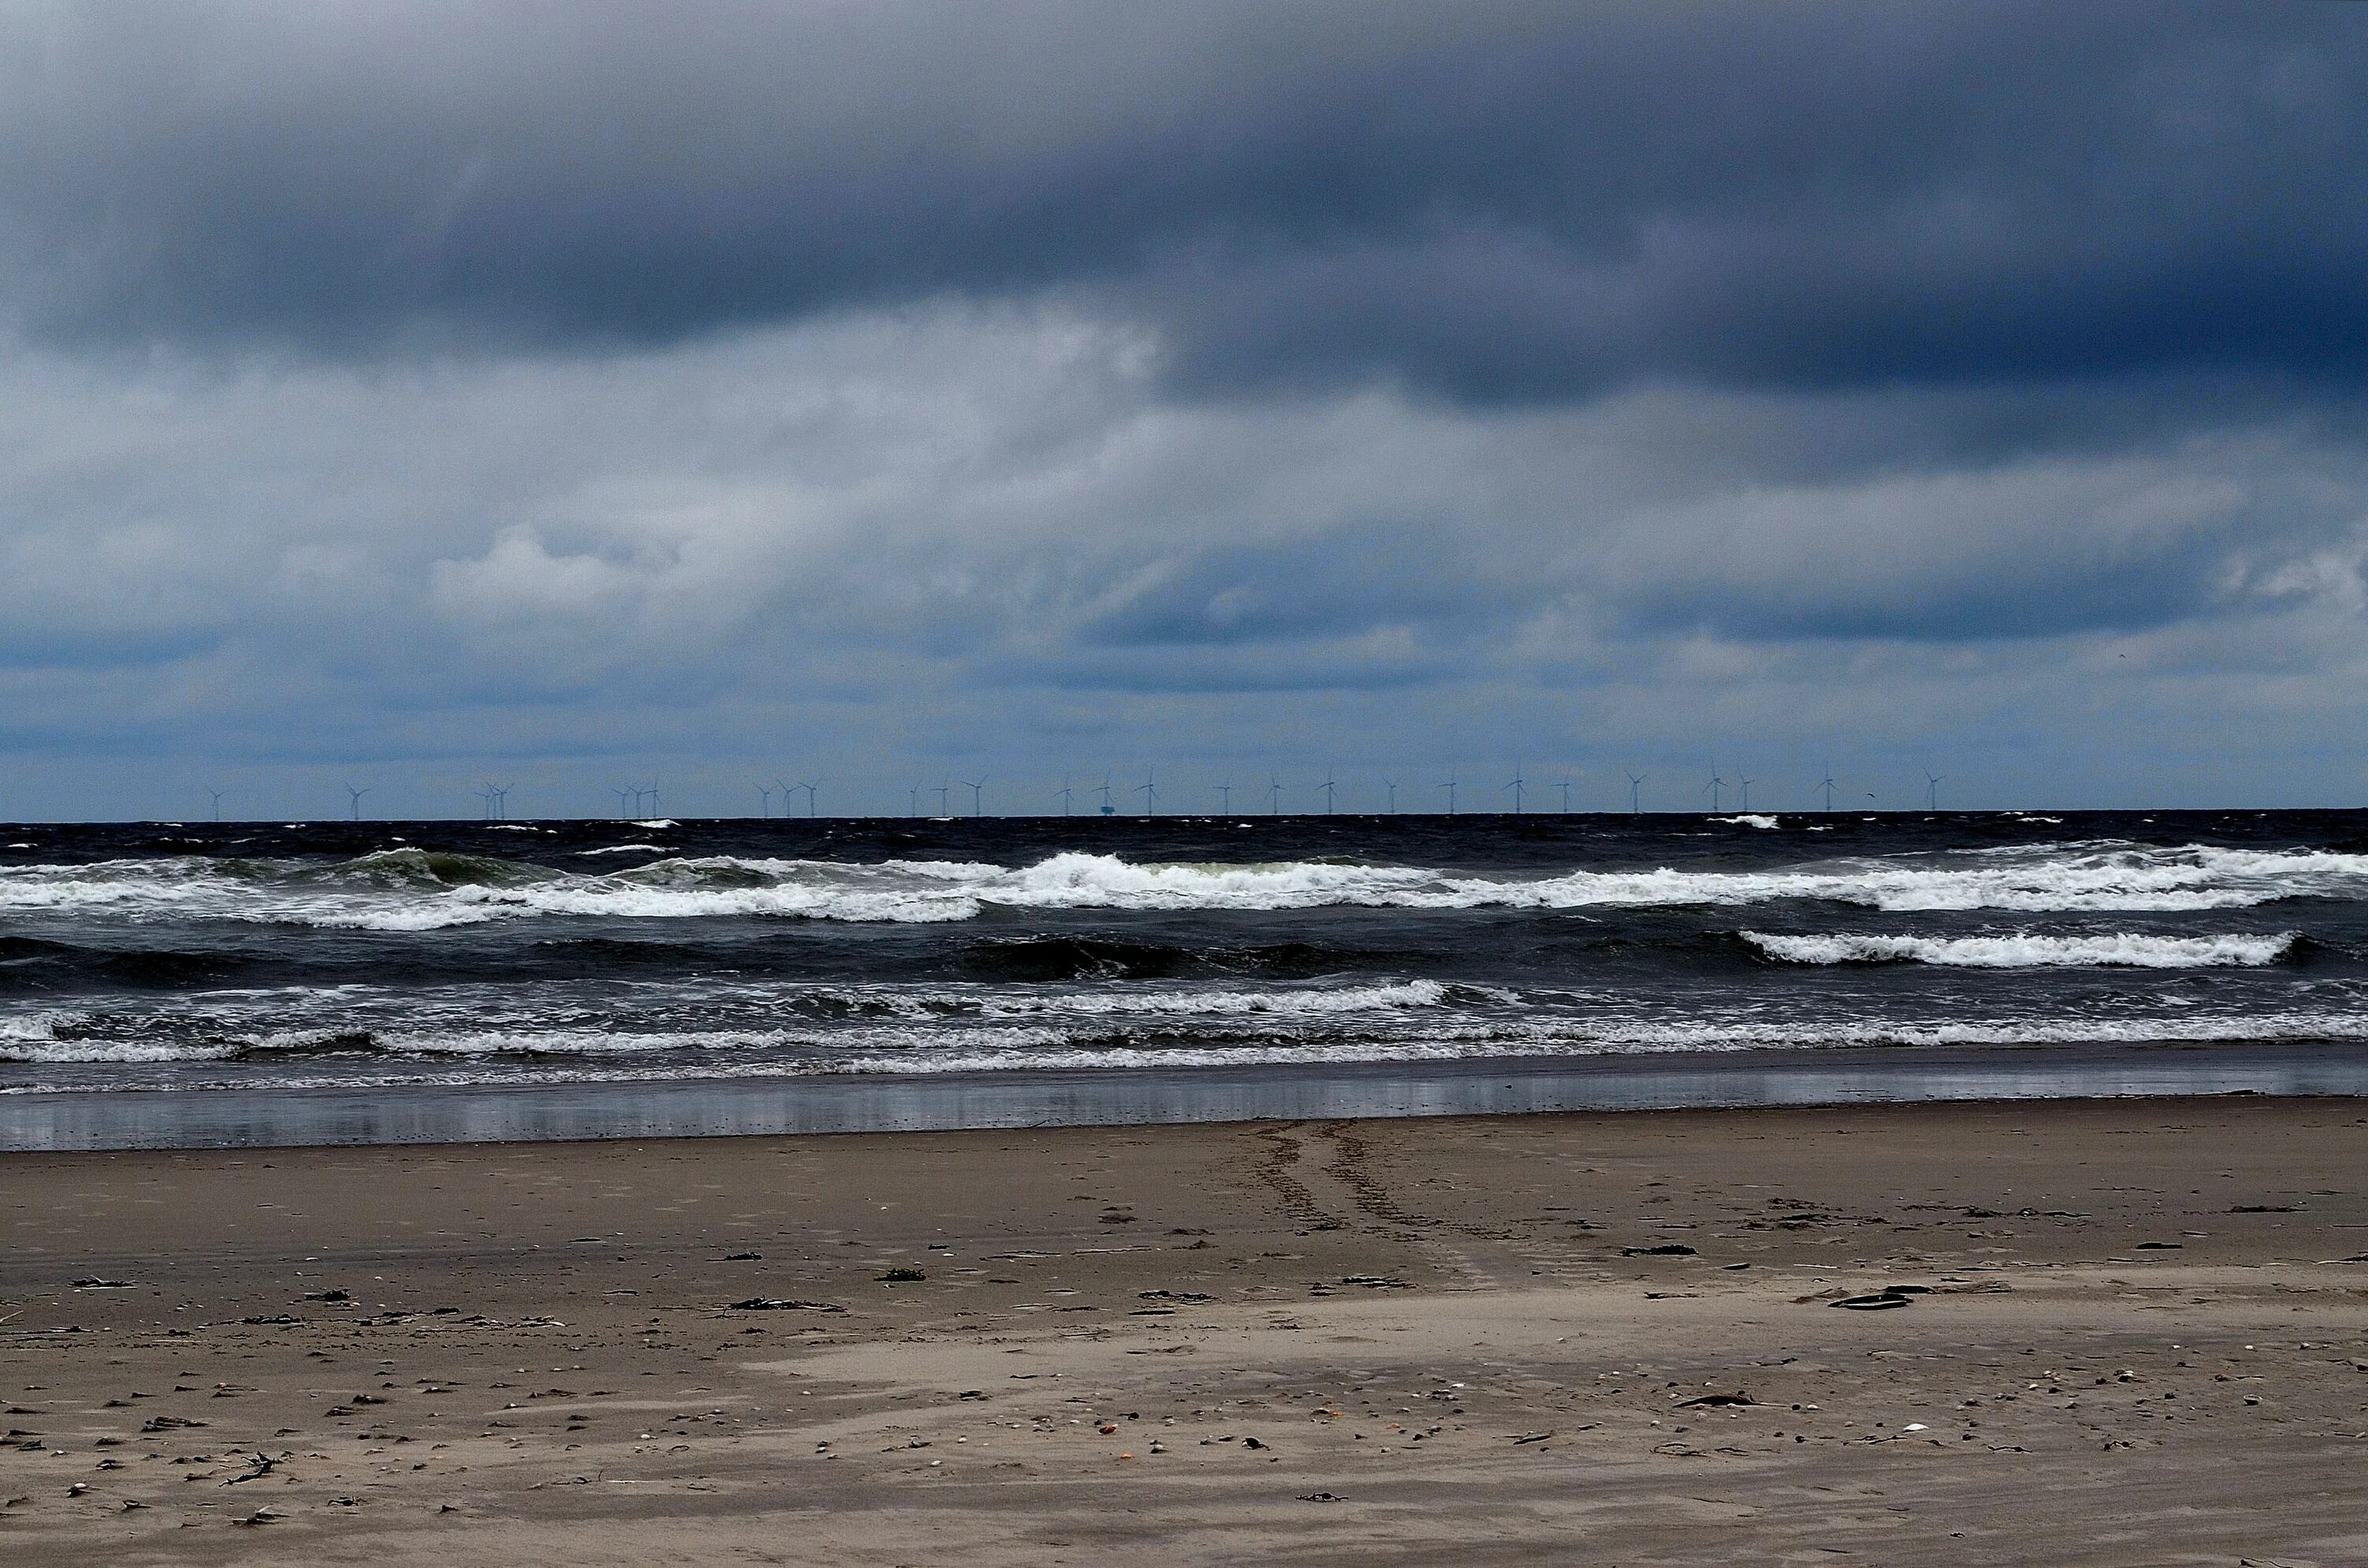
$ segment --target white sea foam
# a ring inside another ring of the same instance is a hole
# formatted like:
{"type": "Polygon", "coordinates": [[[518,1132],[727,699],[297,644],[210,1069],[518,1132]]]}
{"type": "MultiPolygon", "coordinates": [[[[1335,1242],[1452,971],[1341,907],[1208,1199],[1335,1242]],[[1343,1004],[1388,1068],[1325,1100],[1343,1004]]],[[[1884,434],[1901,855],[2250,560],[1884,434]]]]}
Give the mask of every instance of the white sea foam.
{"type": "Polygon", "coordinates": [[[1734,825],[1748,826],[1759,829],[1776,829],[1779,825],[1778,818],[1772,815],[1759,813],[1739,813],[1724,817],[1713,817],[1709,820],[1734,825]]]}
{"type": "MultiPolygon", "coordinates": [[[[0,920],[13,914],[92,914],[131,918],[211,918],[391,931],[423,931],[506,918],[597,916],[643,919],[752,916],[869,922],[940,922],[972,920],[989,908],[1273,911],[1337,906],[1443,910],[1493,908],[1547,910],[1688,905],[1742,906],[1812,899],[1891,911],[2186,911],[2246,907],[2294,897],[2368,898],[2368,856],[2336,852],[2073,844],[1884,858],[1828,859],[1759,869],[1592,869],[1542,875],[1496,874],[1326,860],[1258,863],[1139,863],[1107,855],[1063,853],[1019,869],[973,862],[896,861],[865,864],[732,857],[662,858],[643,866],[586,874],[515,862],[396,849],[342,862],[213,860],[198,857],[0,869],[0,920]]],[[[662,854],[659,846],[615,846],[662,854]]]]}
{"type": "MultiPolygon", "coordinates": [[[[1399,1032],[1322,1033],[1304,1039],[1264,1029],[1229,1038],[1221,1028],[1195,1031],[1193,1045],[1145,1043],[1047,1025],[997,1028],[875,1026],[835,1030],[732,1029],[679,1032],[516,1028],[427,1032],[385,1042],[386,1067],[359,1074],[329,1073],[294,1060],[271,1065],[242,1061],[236,1077],[176,1081],[184,1087],[363,1087],[439,1083],[643,1081],[858,1074],[922,1074],[1511,1059],[1565,1056],[1676,1055],[1782,1050],[2164,1044],[2218,1045],[2368,1040],[2368,1016],[2319,1012],[2122,1018],[1988,1019],[1920,1025],[1875,1021],[1774,1024],[1735,1017],[1674,1022],[1544,1020],[1426,1024],[1399,1032]]],[[[61,1041],[56,1055],[0,1049],[0,1061],[63,1064],[183,1062],[201,1068],[218,1056],[156,1057],[138,1042],[61,1041]]],[[[0,1094],[40,1093],[69,1085],[32,1082],[0,1087],[0,1094]]]]}
{"type": "Polygon", "coordinates": [[[2182,937],[2126,933],[2067,936],[2022,933],[1955,937],[1870,934],[1794,935],[1746,931],[1740,934],[1769,956],[1791,962],[1816,965],[1907,962],[1976,968],[2100,967],[2180,968],[2269,965],[2290,952],[2298,932],[2260,935],[2232,934],[2182,937]]]}

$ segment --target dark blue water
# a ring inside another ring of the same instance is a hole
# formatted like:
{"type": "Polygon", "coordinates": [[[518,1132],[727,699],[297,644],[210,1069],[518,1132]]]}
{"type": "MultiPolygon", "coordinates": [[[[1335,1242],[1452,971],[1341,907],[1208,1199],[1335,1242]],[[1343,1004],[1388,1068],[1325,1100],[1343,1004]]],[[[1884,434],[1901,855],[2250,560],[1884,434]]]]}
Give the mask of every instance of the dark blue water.
{"type": "Polygon", "coordinates": [[[1270,1085],[1299,1072],[1574,1060],[1932,1060],[2169,1044],[2361,1058],[2368,1039],[2368,813],[1138,818],[29,826],[0,829],[0,1096],[161,1088],[202,1093],[780,1080],[1253,1070],[1270,1085]]]}

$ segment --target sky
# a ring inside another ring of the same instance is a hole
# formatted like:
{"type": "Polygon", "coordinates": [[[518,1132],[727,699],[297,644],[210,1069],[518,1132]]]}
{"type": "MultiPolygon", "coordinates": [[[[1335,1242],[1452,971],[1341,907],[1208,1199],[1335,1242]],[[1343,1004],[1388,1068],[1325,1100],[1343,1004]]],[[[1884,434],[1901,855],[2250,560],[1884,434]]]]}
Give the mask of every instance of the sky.
{"type": "Polygon", "coordinates": [[[1267,801],[1350,808],[1459,804],[1597,809],[1701,809],[1709,778],[1751,778],[1755,808],[1807,808],[1829,767],[1847,798],[1976,807],[2362,805],[2368,785],[2368,32],[2352,6],[2290,4],[1520,3],[859,3],[24,4],[0,20],[0,817],[163,817],[335,814],[475,815],[490,778],[519,816],[614,813],[616,788],[656,781],[662,812],[753,814],[774,779],[815,779],[825,813],[932,806],[1056,811],[1062,784],[1171,812],[1267,801]]]}

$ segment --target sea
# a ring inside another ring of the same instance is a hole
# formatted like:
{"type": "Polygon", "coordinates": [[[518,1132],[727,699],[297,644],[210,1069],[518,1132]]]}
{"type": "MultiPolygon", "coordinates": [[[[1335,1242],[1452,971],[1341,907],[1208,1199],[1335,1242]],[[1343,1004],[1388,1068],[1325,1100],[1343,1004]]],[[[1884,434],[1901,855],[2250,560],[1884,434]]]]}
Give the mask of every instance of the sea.
{"type": "Polygon", "coordinates": [[[2368,812],[1930,812],[139,824],[0,827],[0,1147],[68,1147],[697,1132],[2095,1094],[2368,1092],[2368,812]]]}

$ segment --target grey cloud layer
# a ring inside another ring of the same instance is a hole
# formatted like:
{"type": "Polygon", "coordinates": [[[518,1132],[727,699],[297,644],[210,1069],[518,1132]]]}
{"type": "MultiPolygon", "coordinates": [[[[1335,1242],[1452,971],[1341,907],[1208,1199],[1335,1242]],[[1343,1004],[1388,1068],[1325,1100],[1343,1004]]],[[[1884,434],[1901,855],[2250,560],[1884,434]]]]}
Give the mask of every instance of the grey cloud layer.
{"type": "Polygon", "coordinates": [[[2356,385],[2368,339],[2368,199],[2358,173],[2368,53],[2345,6],[2201,5],[1305,5],[1183,6],[458,5],[336,8],[184,4],[12,11],[0,108],[9,309],[49,342],[285,346],[336,354],[472,344],[622,346],[939,296],[1080,295],[1161,331],[1170,376],[1204,390],[1390,378],[1466,400],[1554,401],[1656,379],[1775,387],[2033,381],[2190,370],[2356,385]]]}
{"type": "Polygon", "coordinates": [[[2368,722],[2368,53],[2352,7],[2274,5],[1174,4],[322,5],[123,2],[0,10],[0,752],[79,812],[97,756],[237,762],[542,757],[569,778],[625,756],[724,766],[791,749],[840,778],[871,767],[892,810],[928,757],[1011,777],[1046,758],[1285,766],[1290,756],[1690,758],[1730,745],[1987,746],[2043,780],[2072,756],[2092,799],[2140,799],[2113,781],[2244,744],[2302,759],[2280,778],[2347,801],[2359,771],[2338,742],[2368,722]]]}

